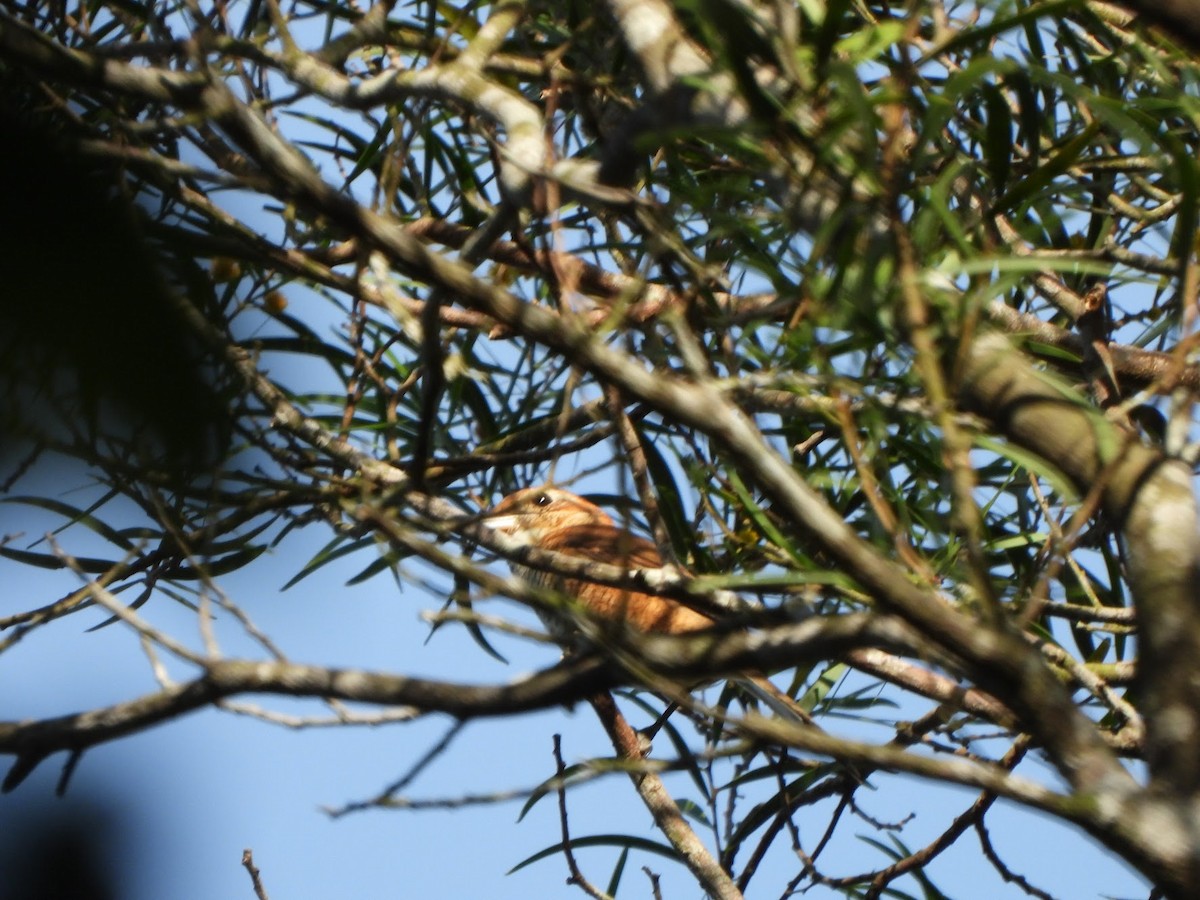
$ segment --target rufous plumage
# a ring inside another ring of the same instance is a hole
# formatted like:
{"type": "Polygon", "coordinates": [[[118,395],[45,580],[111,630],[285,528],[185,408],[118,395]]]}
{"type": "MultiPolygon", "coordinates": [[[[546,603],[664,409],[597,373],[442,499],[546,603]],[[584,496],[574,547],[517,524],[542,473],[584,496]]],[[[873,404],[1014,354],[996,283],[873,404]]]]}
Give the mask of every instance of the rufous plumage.
{"type": "MultiPolygon", "coordinates": [[[[535,548],[630,569],[653,569],[663,567],[662,555],[652,542],[616,525],[610,516],[592,502],[563,489],[548,485],[520,490],[509,495],[482,516],[481,523],[512,536],[535,548]]],[[[636,630],[667,634],[684,634],[713,626],[713,618],[676,600],[628,588],[610,586],[513,563],[513,570],[531,583],[551,587],[577,600],[589,611],[603,620],[623,622],[636,630]]],[[[811,716],[762,675],[753,672],[740,678],[757,696],[783,715],[811,723],[811,716]]],[[[570,629],[567,617],[539,613],[553,635],[563,637],[570,629]]]]}

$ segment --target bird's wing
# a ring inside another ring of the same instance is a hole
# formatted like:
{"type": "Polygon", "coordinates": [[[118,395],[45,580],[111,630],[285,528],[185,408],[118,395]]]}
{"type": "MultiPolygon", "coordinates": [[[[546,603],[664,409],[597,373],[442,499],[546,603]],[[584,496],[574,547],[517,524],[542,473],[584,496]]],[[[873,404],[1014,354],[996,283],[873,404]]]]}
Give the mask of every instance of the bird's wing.
{"type": "Polygon", "coordinates": [[[650,540],[632,534],[613,525],[599,524],[580,524],[557,530],[548,531],[542,538],[540,548],[632,569],[643,568],[659,568],[664,564],[657,548],[650,540]]]}
{"type": "MultiPolygon", "coordinates": [[[[575,579],[564,579],[560,586],[601,618],[624,622],[639,630],[679,634],[705,628],[713,623],[709,617],[674,600],[628,589],[597,584],[575,579]]],[[[650,541],[610,524],[581,524],[543,534],[539,547],[543,549],[632,569],[662,567],[662,559],[655,545],[650,541]]]]}

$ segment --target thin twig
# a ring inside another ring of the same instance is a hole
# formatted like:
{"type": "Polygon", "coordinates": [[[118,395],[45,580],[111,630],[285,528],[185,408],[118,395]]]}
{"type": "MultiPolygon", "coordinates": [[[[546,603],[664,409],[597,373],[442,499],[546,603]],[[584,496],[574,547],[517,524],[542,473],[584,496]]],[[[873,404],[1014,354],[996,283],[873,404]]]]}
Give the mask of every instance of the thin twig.
{"type": "Polygon", "coordinates": [[[255,895],[260,900],[268,900],[268,896],[260,877],[260,870],[254,865],[252,851],[249,847],[243,851],[242,864],[250,875],[255,895]]]}
{"type": "Polygon", "coordinates": [[[553,737],[553,750],[556,767],[557,783],[556,789],[557,793],[563,853],[570,873],[567,883],[578,886],[587,894],[597,900],[613,900],[610,896],[596,888],[582,873],[575,858],[571,844],[566,801],[566,768],[561,751],[561,735],[556,733],[553,737]]]}

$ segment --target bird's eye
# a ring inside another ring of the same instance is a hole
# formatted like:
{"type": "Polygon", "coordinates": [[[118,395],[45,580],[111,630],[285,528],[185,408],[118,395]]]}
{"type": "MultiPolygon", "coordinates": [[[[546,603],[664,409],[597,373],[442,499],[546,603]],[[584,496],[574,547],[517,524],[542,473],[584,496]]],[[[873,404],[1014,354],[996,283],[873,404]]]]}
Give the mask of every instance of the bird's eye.
{"type": "Polygon", "coordinates": [[[534,499],[534,505],[540,507],[548,506],[553,501],[549,494],[545,493],[539,493],[534,499]]]}

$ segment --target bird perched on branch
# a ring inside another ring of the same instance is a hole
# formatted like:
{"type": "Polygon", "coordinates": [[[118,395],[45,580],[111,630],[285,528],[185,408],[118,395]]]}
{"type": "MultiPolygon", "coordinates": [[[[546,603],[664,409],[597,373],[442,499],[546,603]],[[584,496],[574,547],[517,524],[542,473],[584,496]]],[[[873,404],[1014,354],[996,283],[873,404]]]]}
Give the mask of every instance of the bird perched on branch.
{"type": "MultiPolygon", "coordinates": [[[[663,560],[655,544],[616,525],[608,514],[586,499],[560,488],[544,486],[520,490],[505,497],[484,515],[480,523],[518,538],[535,548],[631,569],[654,569],[663,567],[663,560]]],[[[713,618],[678,601],[628,588],[598,584],[581,578],[562,576],[513,562],[513,571],[532,583],[557,590],[579,601],[587,610],[604,620],[621,621],[639,631],[676,635],[698,631],[715,625],[713,618]]],[[[779,714],[811,724],[811,715],[761,674],[747,674],[738,679],[779,714]]],[[[538,612],[552,634],[562,639],[571,632],[565,618],[538,612]]]]}

